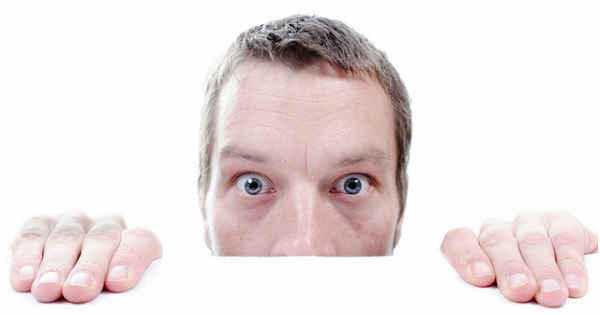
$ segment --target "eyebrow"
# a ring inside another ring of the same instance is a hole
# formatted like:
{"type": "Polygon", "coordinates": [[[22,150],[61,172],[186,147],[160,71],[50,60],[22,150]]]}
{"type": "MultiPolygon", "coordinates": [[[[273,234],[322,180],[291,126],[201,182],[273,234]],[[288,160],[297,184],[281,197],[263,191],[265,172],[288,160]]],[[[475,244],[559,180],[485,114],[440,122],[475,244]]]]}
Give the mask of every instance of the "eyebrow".
{"type": "MultiPolygon", "coordinates": [[[[391,167],[391,157],[384,151],[376,147],[365,147],[363,150],[351,153],[346,155],[339,160],[333,163],[330,167],[341,168],[351,166],[365,162],[369,162],[384,169],[391,167]]],[[[243,149],[236,145],[227,145],[219,151],[219,160],[236,159],[240,159],[261,164],[269,164],[270,160],[268,157],[258,153],[243,149]]]]}

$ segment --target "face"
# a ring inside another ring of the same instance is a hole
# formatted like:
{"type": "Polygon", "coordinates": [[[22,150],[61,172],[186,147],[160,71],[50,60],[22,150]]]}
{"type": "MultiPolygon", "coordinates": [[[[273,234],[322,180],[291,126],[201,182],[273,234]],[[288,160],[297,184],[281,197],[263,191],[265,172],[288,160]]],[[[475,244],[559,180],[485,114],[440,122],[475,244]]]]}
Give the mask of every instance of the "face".
{"type": "Polygon", "coordinates": [[[277,63],[251,60],[240,65],[224,86],[217,106],[214,144],[211,159],[211,177],[206,199],[205,241],[215,255],[256,256],[359,256],[390,255],[395,244],[393,235],[399,235],[401,224],[397,224],[399,201],[395,177],[397,155],[394,135],[393,110],[388,96],[376,81],[369,79],[354,79],[323,61],[301,70],[293,70],[277,63]]]}

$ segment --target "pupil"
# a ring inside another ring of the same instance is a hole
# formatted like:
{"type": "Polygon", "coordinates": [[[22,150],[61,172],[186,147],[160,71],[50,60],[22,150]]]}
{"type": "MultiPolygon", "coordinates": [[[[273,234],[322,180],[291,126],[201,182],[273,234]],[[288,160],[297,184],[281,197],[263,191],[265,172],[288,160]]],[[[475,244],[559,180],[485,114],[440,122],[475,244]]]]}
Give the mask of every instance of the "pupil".
{"type": "Polygon", "coordinates": [[[246,186],[247,190],[250,190],[249,194],[256,194],[260,189],[262,185],[257,181],[253,178],[252,179],[248,179],[245,186],[246,186]]]}
{"type": "Polygon", "coordinates": [[[351,179],[347,181],[345,187],[347,191],[351,194],[356,194],[360,191],[361,185],[360,180],[356,178],[351,178],[351,179]]]}

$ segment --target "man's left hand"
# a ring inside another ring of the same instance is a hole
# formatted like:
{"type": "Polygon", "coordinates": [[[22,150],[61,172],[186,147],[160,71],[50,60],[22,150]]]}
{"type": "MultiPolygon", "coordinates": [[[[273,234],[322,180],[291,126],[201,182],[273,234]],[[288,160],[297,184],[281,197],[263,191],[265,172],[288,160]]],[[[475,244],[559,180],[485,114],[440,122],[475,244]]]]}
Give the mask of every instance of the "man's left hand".
{"type": "Polygon", "coordinates": [[[524,213],[512,221],[487,220],[482,226],[478,237],[468,228],[456,228],[447,233],[441,245],[441,250],[448,261],[465,281],[476,286],[485,287],[497,282],[497,286],[507,299],[516,302],[527,302],[534,298],[539,304],[554,307],[563,305],[568,297],[576,298],[584,296],[588,287],[588,277],[583,255],[598,252],[598,235],[592,232],[571,215],[564,212],[548,212],[546,213],[524,213]]]}

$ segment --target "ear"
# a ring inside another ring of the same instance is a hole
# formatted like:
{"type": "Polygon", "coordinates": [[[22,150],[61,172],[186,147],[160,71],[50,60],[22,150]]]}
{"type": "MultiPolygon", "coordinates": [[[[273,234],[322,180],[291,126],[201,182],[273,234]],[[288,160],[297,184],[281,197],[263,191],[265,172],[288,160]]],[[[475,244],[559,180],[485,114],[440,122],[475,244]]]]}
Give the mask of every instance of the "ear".
{"type": "Polygon", "coordinates": [[[402,216],[399,220],[397,226],[396,225],[395,237],[393,247],[394,250],[398,242],[401,235],[402,221],[403,223],[404,216],[402,216]]]}

